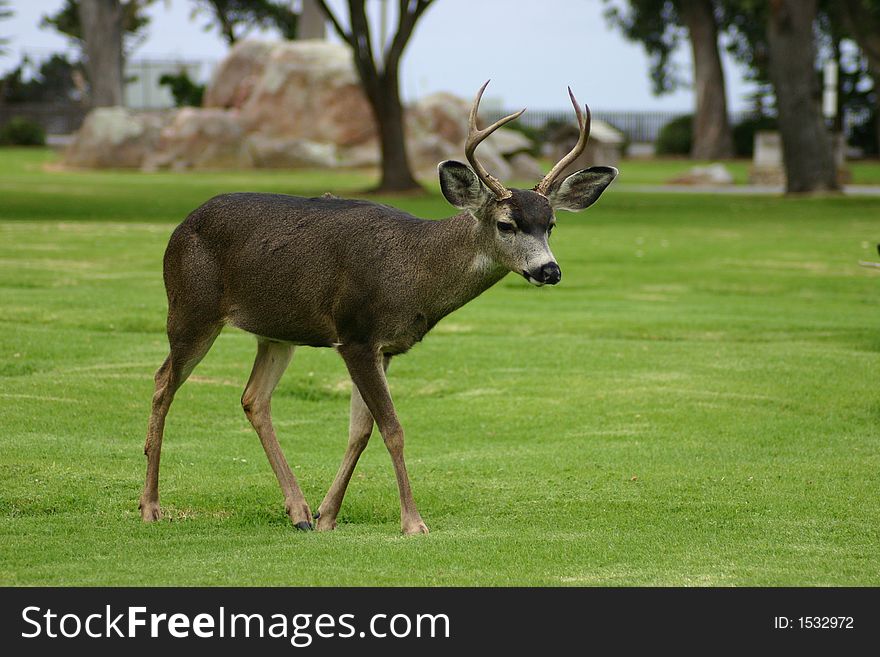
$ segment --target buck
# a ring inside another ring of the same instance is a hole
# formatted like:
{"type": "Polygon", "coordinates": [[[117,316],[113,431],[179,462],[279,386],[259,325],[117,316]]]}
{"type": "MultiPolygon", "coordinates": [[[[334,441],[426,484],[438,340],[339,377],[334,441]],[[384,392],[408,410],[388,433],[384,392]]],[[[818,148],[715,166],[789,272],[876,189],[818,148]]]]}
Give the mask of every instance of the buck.
{"type": "Polygon", "coordinates": [[[487,172],[475,155],[476,147],[498,128],[519,117],[524,109],[477,130],[477,112],[487,82],[478,92],[470,112],[465,154],[470,166],[451,160],[438,165],[442,195],[461,212],[443,221],[423,220],[396,209],[364,200],[346,200],[329,195],[313,198],[261,193],[235,193],[216,196],[192,212],[172,233],[164,258],[164,278],[168,301],[167,333],[171,351],[157,372],[146,441],[147,473],[139,506],[144,522],[160,519],[158,484],[161,445],[166,415],[176,392],[210,348],[224,325],[232,325],[257,336],[257,356],[241,399],[244,412],[257,433],[283,493],[287,515],[297,529],[334,530],[346,489],[376,422],[393,463],[399,491],[403,534],[428,533],[413,498],[404,458],[404,436],[385,377],[391,359],[408,351],[442,318],[481,294],[512,271],[537,286],[558,284],[562,273],[547,243],[558,210],[579,211],[593,204],[618,173],[614,167],[589,167],[562,178],[561,174],[584,151],[590,131],[589,107],[584,114],[569,88],[579,127],[578,143],[532,190],[509,189],[487,172]],[[348,446],[332,485],[314,516],[282,452],[270,416],[272,392],[292,358],[296,346],[333,347],[344,361],[352,381],[348,446]]]}

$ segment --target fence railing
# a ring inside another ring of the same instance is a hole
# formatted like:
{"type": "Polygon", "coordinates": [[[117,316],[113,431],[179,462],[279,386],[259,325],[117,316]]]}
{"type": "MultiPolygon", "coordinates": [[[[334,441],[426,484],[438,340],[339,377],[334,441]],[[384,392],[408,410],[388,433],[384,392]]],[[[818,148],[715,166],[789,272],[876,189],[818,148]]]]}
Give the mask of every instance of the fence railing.
{"type": "MultiPolygon", "coordinates": [[[[593,110],[592,116],[608,123],[625,134],[629,141],[639,143],[647,143],[655,141],[661,129],[671,121],[689,113],[685,111],[631,111],[593,110]]],[[[540,129],[552,123],[574,123],[574,114],[572,110],[530,110],[521,116],[519,121],[531,128],[540,129]]],[[[506,109],[487,113],[486,119],[493,121],[509,113],[506,109]]],[[[734,124],[749,116],[749,112],[736,112],[731,114],[731,120],[734,124]]]]}
{"type": "MultiPolygon", "coordinates": [[[[678,112],[670,111],[621,111],[595,110],[591,113],[595,118],[605,121],[622,132],[631,143],[653,143],[657,138],[662,128],[670,121],[690,113],[685,111],[678,112]]],[[[517,120],[530,128],[541,129],[552,123],[574,124],[574,114],[572,110],[534,110],[530,109],[517,120]]],[[[844,132],[848,137],[852,136],[853,130],[870,120],[872,114],[866,108],[855,111],[845,110],[842,123],[844,132]]],[[[735,125],[753,115],[749,110],[730,113],[731,125],[735,125]]],[[[486,119],[491,122],[516,110],[499,110],[486,111],[486,119]]]]}

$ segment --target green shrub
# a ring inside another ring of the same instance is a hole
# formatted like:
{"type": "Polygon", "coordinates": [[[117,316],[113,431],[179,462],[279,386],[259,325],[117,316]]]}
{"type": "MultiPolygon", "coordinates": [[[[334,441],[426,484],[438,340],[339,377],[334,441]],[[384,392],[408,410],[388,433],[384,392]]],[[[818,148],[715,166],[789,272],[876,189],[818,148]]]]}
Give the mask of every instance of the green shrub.
{"type": "Polygon", "coordinates": [[[734,150],[737,157],[752,157],[754,150],[754,136],[757,131],[778,130],[778,125],[777,121],[774,117],[760,116],[746,118],[738,124],[734,126],[733,131],[734,150]]]}
{"type": "Polygon", "coordinates": [[[201,107],[203,97],[205,90],[205,85],[198,84],[191,79],[185,70],[181,70],[178,74],[165,74],[160,77],[159,82],[160,86],[168,86],[174,98],[176,106],[180,107],[184,106],[201,107]]]}
{"type": "Polygon", "coordinates": [[[861,150],[865,156],[874,156],[878,155],[878,146],[880,146],[880,138],[878,138],[878,129],[880,129],[880,121],[878,121],[878,113],[875,108],[870,114],[866,120],[861,123],[852,126],[851,134],[848,141],[849,145],[861,150]]]}
{"type": "Polygon", "coordinates": [[[29,146],[40,146],[45,145],[45,132],[41,125],[34,121],[23,117],[13,117],[10,121],[0,128],[0,145],[29,146]]]}
{"type": "Polygon", "coordinates": [[[655,143],[655,152],[659,155],[688,155],[691,150],[693,138],[693,118],[690,114],[675,119],[666,124],[661,130],[655,143]]]}

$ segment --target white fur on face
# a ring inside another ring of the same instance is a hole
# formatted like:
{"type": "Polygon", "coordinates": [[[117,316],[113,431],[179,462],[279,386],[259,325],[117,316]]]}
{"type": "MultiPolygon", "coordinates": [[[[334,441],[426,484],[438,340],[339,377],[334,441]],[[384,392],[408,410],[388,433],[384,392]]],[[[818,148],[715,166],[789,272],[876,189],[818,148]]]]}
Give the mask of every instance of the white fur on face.
{"type": "MultiPolygon", "coordinates": [[[[556,262],[555,258],[549,247],[546,234],[534,235],[517,230],[514,234],[496,232],[496,243],[498,250],[497,258],[506,267],[515,273],[522,275],[532,284],[538,286],[546,285],[530,276],[530,272],[539,272],[545,265],[556,262]]],[[[515,224],[508,211],[495,220],[515,224]]],[[[482,262],[481,253],[474,258],[474,266],[482,262]]]]}
{"type": "Polygon", "coordinates": [[[474,257],[471,263],[471,270],[477,272],[485,272],[492,268],[495,263],[489,256],[484,253],[477,253],[474,257]]]}
{"type": "Polygon", "coordinates": [[[542,287],[546,284],[538,281],[527,274],[524,274],[525,279],[531,284],[538,287],[542,287]]]}
{"type": "Polygon", "coordinates": [[[526,236],[521,234],[517,237],[522,241],[522,254],[525,258],[525,265],[521,268],[527,272],[538,271],[545,265],[555,262],[555,258],[550,249],[545,238],[538,238],[531,235],[526,236]]]}

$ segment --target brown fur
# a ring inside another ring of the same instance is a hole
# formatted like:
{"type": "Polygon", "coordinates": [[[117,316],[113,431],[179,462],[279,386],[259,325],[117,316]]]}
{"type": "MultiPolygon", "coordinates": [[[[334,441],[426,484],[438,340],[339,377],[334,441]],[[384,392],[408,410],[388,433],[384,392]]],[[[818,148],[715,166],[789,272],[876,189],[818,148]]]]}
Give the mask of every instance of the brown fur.
{"type": "Polygon", "coordinates": [[[592,204],[617,174],[616,168],[596,167],[576,172],[557,185],[552,174],[541,181],[548,194],[505,188],[479,165],[473,154],[477,144],[512,115],[477,133],[475,123],[479,94],[470,118],[469,157],[477,172],[452,160],[440,164],[441,190],[453,205],[467,211],[442,221],[425,221],[393,208],[366,201],[340,199],[328,193],[315,199],[255,192],[217,195],[189,215],[172,234],[164,258],[164,275],[168,301],[167,328],[170,352],[155,376],[155,391],[145,447],[147,474],[139,505],[145,522],[160,518],[158,475],[165,418],[177,390],[210,348],[223,326],[229,323],[257,336],[259,350],[242,399],[243,410],[257,433],[283,493],[288,516],[299,529],[312,529],[312,513],[279,446],[271,418],[271,395],[298,346],[335,347],[346,364],[353,383],[348,447],[335,479],[315,515],[318,530],[333,529],[351,475],[376,422],[391,457],[400,495],[402,531],[407,534],[428,533],[415,504],[403,456],[404,434],[388,390],[386,372],[392,357],[406,352],[440,320],[515,270],[535,285],[558,284],[562,274],[547,245],[555,209],[580,210],[592,204]]]}

